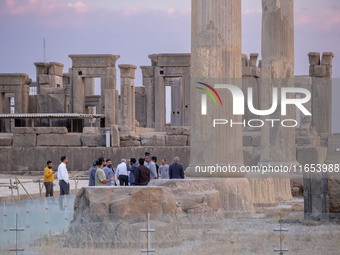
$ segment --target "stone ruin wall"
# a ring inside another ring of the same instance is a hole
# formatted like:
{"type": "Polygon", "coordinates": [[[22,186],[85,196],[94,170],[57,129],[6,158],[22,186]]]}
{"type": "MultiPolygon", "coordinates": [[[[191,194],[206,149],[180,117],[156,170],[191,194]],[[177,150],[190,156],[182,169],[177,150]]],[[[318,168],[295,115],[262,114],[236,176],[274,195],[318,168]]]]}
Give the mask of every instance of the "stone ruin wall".
{"type": "MultiPolygon", "coordinates": [[[[4,162],[2,171],[18,171],[18,168],[30,172],[37,171],[36,165],[27,168],[23,162],[22,167],[12,168],[10,163],[6,159],[12,158],[11,150],[34,150],[38,151],[42,148],[63,148],[69,150],[79,147],[91,149],[106,149],[106,130],[111,132],[110,146],[115,148],[138,147],[158,147],[166,151],[175,147],[184,147],[185,151],[189,151],[190,141],[190,117],[184,114],[179,118],[174,117],[174,121],[184,125],[174,126],[165,125],[165,105],[155,101],[160,93],[164,93],[166,77],[174,77],[181,76],[180,86],[189,87],[190,71],[190,54],[155,54],[149,56],[152,66],[142,66],[144,87],[136,87],[134,83],[136,66],[130,65],[119,65],[121,72],[121,96],[116,89],[116,72],[115,65],[119,55],[70,55],[73,61],[73,65],[68,74],[63,73],[63,65],[59,63],[35,63],[37,74],[37,81],[33,83],[27,75],[21,75],[22,80],[18,80],[19,75],[5,74],[0,74],[0,89],[3,97],[9,91],[13,91],[17,99],[16,113],[68,113],[77,109],[82,113],[91,113],[89,106],[94,104],[106,116],[111,119],[108,124],[106,120],[103,128],[98,121],[92,124],[85,120],[82,132],[71,133],[64,127],[30,127],[31,123],[26,120],[25,127],[12,127],[11,133],[0,133],[0,147],[5,153],[2,157],[4,162]],[[116,92],[109,98],[117,106],[113,109],[106,110],[103,98],[108,100],[107,87],[116,92]],[[102,96],[94,96],[94,77],[101,77],[102,96]],[[28,95],[28,86],[36,87],[37,95],[28,95]],[[162,116],[155,117],[156,109],[161,109],[162,116]],[[155,86],[161,86],[162,90],[155,90],[155,86]],[[15,89],[13,82],[18,84],[15,89]]],[[[308,116],[301,119],[301,125],[296,131],[297,159],[301,165],[307,162],[322,163],[326,160],[328,138],[331,133],[331,104],[324,104],[329,101],[332,89],[331,77],[333,53],[324,53],[320,60],[320,53],[309,53],[310,71],[309,75],[296,77],[295,86],[309,89],[314,97],[306,107],[313,113],[313,118],[308,116]],[[322,117],[326,121],[318,121],[318,116],[322,117]]],[[[250,54],[249,58],[244,53],[242,61],[243,90],[245,94],[248,87],[253,87],[254,93],[254,107],[258,106],[260,101],[259,90],[261,75],[261,61],[258,61],[258,54],[250,54]]],[[[259,161],[260,155],[261,134],[259,129],[243,129],[243,148],[245,165],[255,165],[259,161]]],[[[187,102],[190,91],[182,90],[181,99],[187,102]]],[[[243,119],[259,118],[247,110],[243,119]]],[[[178,112],[185,112],[190,105],[186,104],[179,107],[178,112]]],[[[185,162],[189,157],[189,152],[185,152],[181,157],[185,162]]],[[[81,164],[74,169],[87,169],[88,165],[81,164]]],[[[59,123],[54,119],[52,126],[59,123]]],[[[159,158],[163,153],[156,153],[159,158]]],[[[120,157],[115,160],[119,163],[120,157]]],[[[302,183],[297,183],[297,188],[302,183]]]]}

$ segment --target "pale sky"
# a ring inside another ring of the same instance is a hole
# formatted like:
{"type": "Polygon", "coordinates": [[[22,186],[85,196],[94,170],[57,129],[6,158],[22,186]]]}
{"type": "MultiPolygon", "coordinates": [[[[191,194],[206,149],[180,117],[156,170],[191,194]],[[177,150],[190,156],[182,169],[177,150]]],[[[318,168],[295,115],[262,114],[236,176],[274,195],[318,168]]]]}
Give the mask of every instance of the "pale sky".
{"type": "MultiPolygon", "coordinates": [[[[0,73],[8,73],[15,72],[26,73],[35,81],[35,68],[33,63],[43,61],[43,38],[46,42],[46,61],[60,62],[65,65],[64,72],[68,72],[71,63],[68,54],[116,54],[122,56],[116,64],[150,65],[149,54],[158,53],[186,53],[190,52],[191,0],[44,0],[0,0],[0,73]]],[[[295,0],[295,75],[308,74],[308,52],[315,51],[319,52],[332,51],[335,55],[333,66],[333,77],[340,78],[340,0],[295,0]]],[[[260,53],[261,47],[261,0],[242,0],[242,27],[243,53],[260,53]]],[[[336,126],[332,132],[340,132],[340,120],[336,116],[332,119],[336,126]]],[[[136,85],[140,86],[142,82],[141,71],[137,70],[136,85]]],[[[340,95],[339,86],[334,85],[333,94],[340,95]]],[[[334,110],[339,109],[340,105],[334,105],[334,110]]]]}

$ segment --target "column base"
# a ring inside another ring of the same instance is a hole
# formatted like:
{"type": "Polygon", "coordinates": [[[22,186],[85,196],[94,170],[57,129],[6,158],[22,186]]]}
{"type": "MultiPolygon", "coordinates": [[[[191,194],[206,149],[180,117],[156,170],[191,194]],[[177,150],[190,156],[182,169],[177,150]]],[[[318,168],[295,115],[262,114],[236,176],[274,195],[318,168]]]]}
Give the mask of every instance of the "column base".
{"type": "MultiPolygon", "coordinates": [[[[298,166],[299,164],[298,162],[294,161],[290,162],[258,162],[258,166],[286,167],[285,170],[288,170],[288,172],[283,171],[277,172],[273,172],[267,173],[261,176],[263,178],[272,178],[274,183],[274,189],[275,199],[277,202],[282,201],[287,201],[292,200],[292,195],[291,191],[290,178],[291,173],[294,171],[294,166],[298,166]]],[[[266,189],[270,190],[270,187],[267,185],[266,189]]],[[[266,183],[269,184],[269,182],[266,183]]]]}
{"type": "Polygon", "coordinates": [[[254,205],[270,206],[275,204],[276,203],[274,178],[258,178],[251,176],[246,175],[247,179],[249,180],[252,197],[254,205]]]}

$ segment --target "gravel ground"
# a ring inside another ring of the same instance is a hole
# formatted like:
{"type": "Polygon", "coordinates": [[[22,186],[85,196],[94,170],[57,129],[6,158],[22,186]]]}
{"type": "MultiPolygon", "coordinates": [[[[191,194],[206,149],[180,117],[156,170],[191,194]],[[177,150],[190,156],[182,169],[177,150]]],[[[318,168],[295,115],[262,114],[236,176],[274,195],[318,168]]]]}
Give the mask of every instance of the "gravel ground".
{"type": "MultiPolygon", "coordinates": [[[[279,203],[275,206],[269,207],[256,207],[256,214],[246,217],[234,217],[226,218],[220,225],[214,226],[206,224],[194,225],[181,225],[180,237],[182,244],[176,247],[157,249],[154,254],[170,255],[175,254],[215,255],[224,254],[262,254],[260,255],[278,254],[273,250],[280,247],[279,232],[274,232],[273,228],[279,228],[280,224],[280,211],[282,214],[282,227],[289,230],[283,234],[283,247],[290,249],[286,254],[302,255],[309,254],[336,255],[340,254],[340,226],[339,222],[305,222],[303,218],[303,198],[296,198],[287,202],[279,203]]],[[[53,241],[42,241],[30,248],[26,249],[25,254],[70,254],[74,255],[111,254],[124,255],[141,254],[139,249],[119,249],[111,248],[106,250],[102,249],[84,248],[80,249],[74,248],[65,248],[60,245],[63,241],[64,236],[62,235],[49,239],[53,241]],[[55,241],[60,239],[60,243],[55,241]]],[[[23,183],[30,193],[39,196],[39,189],[37,183],[23,183]]],[[[0,187],[0,199],[10,199],[10,190],[5,187],[0,187]]],[[[0,176],[0,183],[9,183],[10,178],[14,179],[14,176],[0,176]]],[[[22,176],[18,178],[23,181],[34,180],[38,179],[39,177],[22,176]]],[[[78,185],[78,189],[88,185],[88,180],[81,180],[78,185]]],[[[71,180],[71,189],[75,189],[75,182],[71,180]]],[[[20,186],[19,193],[24,195],[24,191],[20,186]]],[[[55,185],[56,194],[59,189],[59,185],[55,185]]],[[[13,194],[16,195],[16,189],[13,194]]]]}
{"type": "MultiPolygon", "coordinates": [[[[224,219],[221,224],[212,226],[208,224],[190,225],[180,225],[180,238],[182,242],[179,246],[167,248],[158,249],[152,254],[171,255],[194,255],[201,255],[240,254],[244,255],[255,254],[268,255],[279,254],[273,250],[280,247],[280,243],[279,232],[272,231],[280,227],[280,211],[282,215],[282,228],[288,229],[288,232],[284,232],[282,237],[283,248],[288,248],[290,252],[284,252],[284,254],[305,255],[340,255],[340,224],[335,222],[306,222],[303,218],[303,198],[296,198],[291,201],[281,203],[271,207],[257,207],[257,213],[251,216],[245,217],[231,217],[224,219]]],[[[42,242],[39,246],[38,251],[34,247],[31,254],[53,254],[57,255],[66,253],[76,255],[109,254],[126,255],[141,254],[140,249],[119,249],[113,248],[107,249],[81,248],[83,249],[71,248],[64,248],[54,244],[42,242]]],[[[59,245],[64,237],[60,235],[61,241],[59,245]]],[[[151,232],[151,237],[155,234],[151,232]]]]}

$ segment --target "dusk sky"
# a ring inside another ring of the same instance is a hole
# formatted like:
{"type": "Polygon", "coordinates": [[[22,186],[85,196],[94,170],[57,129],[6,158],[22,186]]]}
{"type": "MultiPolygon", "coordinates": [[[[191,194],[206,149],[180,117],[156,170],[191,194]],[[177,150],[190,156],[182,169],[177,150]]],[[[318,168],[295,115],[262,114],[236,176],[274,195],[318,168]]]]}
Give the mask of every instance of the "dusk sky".
{"type": "MultiPolygon", "coordinates": [[[[68,57],[69,54],[116,54],[121,56],[117,64],[151,65],[147,54],[158,53],[190,53],[191,0],[89,0],[0,0],[0,73],[26,73],[35,81],[35,68],[33,63],[43,61],[43,38],[46,42],[46,61],[64,63],[64,73],[71,67],[71,61],[68,57]]],[[[308,74],[308,52],[314,51],[319,52],[332,51],[335,55],[333,66],[333,77],[340,78],[340,0],[295,0],[295,75],[308,74]]],[[[242,0],[243,53],[260,53],[261,47],[261,0],[242,0]]],[[[141,73],[138,69],[136,80],[136,86],[142,85],[141,73]]],[[[333,94],[340,95],[340,90],[338,84],[334,84],[333,94]]],[[[333,131],[340,132],[340,122],[333,131]]],[[[337,123],[339,118],[334,116],[333,121],[337,123]]],[[[333,107],[340,108],[339,104],[333,107]]]]}

